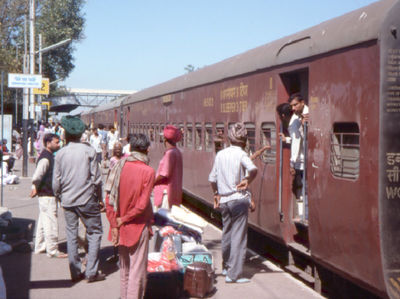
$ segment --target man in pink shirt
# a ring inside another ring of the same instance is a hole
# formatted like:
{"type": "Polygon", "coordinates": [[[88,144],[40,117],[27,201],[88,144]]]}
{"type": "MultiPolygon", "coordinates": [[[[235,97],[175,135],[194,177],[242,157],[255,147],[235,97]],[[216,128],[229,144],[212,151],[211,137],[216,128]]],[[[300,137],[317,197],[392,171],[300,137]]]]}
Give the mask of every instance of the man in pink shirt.
{"type": "Polygon", "coordinates": [[[129,156],[120,160],[111,171],[106,184],[107,199],[106,200],[107,216],[110,221],[112,240],[115,245],[119,245],[120,271],[121,299],[136,299],[143,298],[146,284],[147,266],[149,243],[149,237],[151,233],[151,224],[153,217],[153,213],[150,199],[150,195],[154,184],[155,173],[152,167],[148,166],[149,160],[147,156],[148,150],[150,143],[147,137],[143,134],[134,134],[130,141],[131,147],[131,152],[129,156]]]}
{"type": "Polygon", "coordinates": [[[176,143],[180,141],[182,137],[181,131],[173,125],[167,125],[163,131],[164,139],[164,143],[166,150],[163,157],[160,162],[156,175],[154,190],[154,205],[157,207],[161,207],[170,208],[174,205],[180,205],[182,201],[182,188],[183,168],[182,155],[180,151],[176,146],[176,143]]]}

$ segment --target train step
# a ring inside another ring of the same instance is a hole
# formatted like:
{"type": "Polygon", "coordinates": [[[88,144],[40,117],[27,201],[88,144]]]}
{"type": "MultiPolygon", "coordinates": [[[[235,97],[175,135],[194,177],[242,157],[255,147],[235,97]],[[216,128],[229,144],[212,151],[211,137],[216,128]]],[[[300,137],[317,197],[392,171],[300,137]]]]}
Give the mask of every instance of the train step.
{"type": "Polygon", "coordinates": [[[315,283],[315,281],[314,277],[310,275],[298,268],[294,265],[289,265],[284,267],[287,272],[288,272],[295,277],[296,277],[305,283],[313,287],[315,283]]]}
{"type": "Polygon", "coordinates": [[[293,250],[302,255],[308,258],[311,258],[311,253],[310,249],[305,246],[302,244],[294,242],[290,243],[288,243],[289,250],[293,250]]]}

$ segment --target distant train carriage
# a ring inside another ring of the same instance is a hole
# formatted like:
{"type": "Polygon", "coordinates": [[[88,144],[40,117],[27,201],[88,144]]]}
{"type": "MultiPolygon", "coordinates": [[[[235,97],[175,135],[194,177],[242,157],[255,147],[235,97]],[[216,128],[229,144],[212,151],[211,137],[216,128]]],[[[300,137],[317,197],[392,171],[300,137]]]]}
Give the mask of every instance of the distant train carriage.
{"type": "Polygon", "coordinates": [[[98,127],[99,124],[103,124],[107,129],[111,126],[120,127],[120,123],[122,123],[121,118],[121,104],[125,97],[121,97],[114,100],[104,105],[99,106],[92,109],[83,113],[82,113],[81,117],[87,126],[92,127],[98,127]]]}
{"type": "MultiPolygon", "coordinates": [[[[272,146],[256,163],[260,173],[250,189],[258,207],[250,217],[250,224],[259,231],[286,246],[290,253],[297,251],[309,256],[313,263],[310,274],[319,279],[318,264],[381,296],[400,298],[400,185],[399,181],[400,147],[399,131],[400,111],[400,1],[384,0],[231,58],[128,96],[121,104],[121,121],[124,134],[138,132],[147,134],[152,142],[151,159],[155,167],[163,152],[161,132],[166,124],[174,124],[182,129],[184,137],[179,145],[184,157],[184,188],[187,193],[211,206],[212,194],[207,180],[217,148],[224,146],[229,125],[238,121],[244,122],[249,134],[249,150],[253,151],[268,143],[272,146]],[[281,125],[275,111],[277,105],[286,101],[293,92],[301,92],[310,108],[310,119],[307,137],[306,170],[308,204],[304,206],[303,219],[295,219],[296,204],[291,192],[291,178],[289,172],[289,148],[281,144],[278,137],[281,125]]],[[[103,113],[116,113],[113,107],[108,112],[94,111],[95,122],[105,122],[108,117],[103,113]]]]}

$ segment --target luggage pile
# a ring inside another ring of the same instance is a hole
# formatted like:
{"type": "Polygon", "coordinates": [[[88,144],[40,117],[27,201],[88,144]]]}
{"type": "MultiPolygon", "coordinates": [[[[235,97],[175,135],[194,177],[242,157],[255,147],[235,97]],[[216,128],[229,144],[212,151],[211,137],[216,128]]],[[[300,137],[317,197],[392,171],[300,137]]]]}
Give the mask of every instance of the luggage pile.
{"type": "Polygon", "coordinates": [[[0,256],[7,254],[13,251],[26,253],[27,252],[31,252],[31,248],[27,240],[29,236],[32,226],[31,224],[26,227],[25,228],[22,224],[16,223],[15,219],[12,218],[12,215],[8,208],[4,207],[0,207],[0,256]]]}
{"type": "Polygon", "coordinates": [[[211,252],[201,243],[203,230],[207,223],[200,217],[183,207],[172,206],[171,212],[162,208],[154,215],[155,225],[155,232],[150,249],[148,264],[148,278],[145,295],[145,299],[158,298],[179,298],[194,297],[203,298],[212,293],[214,289],[215,274],[213,264],[213,258],[211,252]]]}

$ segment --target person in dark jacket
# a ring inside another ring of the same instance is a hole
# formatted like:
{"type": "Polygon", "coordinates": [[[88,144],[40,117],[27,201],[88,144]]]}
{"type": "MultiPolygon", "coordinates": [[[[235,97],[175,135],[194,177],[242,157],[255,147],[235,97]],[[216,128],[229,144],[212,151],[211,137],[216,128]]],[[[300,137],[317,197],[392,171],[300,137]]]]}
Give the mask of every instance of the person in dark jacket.
{"type": "Polygon", "coordinates": [[[52,188],[52,179],[54,163],[54,159],[53,155],[60,147],[59,142],[59,138],[57,135],[49,133],[44,136],[43,141],[43,149],[37,161],[37,166],[32,179],[32,190],[30,196],[33,197],[38,196],[39,206],[39,216],[36,229],[35,248],[35,254],[46,252],[49,257],[65,258],[68,256],[58,250],[58,228],[57,203],[52,188]]]}

